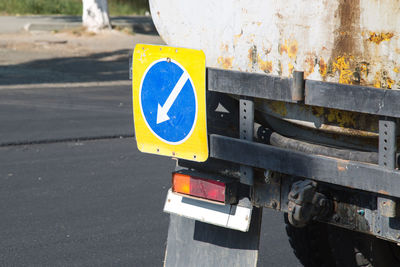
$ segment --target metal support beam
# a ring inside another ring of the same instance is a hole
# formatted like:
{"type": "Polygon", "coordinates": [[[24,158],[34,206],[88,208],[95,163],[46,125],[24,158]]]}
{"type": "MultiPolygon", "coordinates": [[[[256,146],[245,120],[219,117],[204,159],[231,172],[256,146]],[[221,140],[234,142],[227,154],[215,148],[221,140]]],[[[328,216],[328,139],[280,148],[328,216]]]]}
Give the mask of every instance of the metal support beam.
{"type": "Polygon", "coordinates": [[[400,197],[400,171],[383,168],[377,165],[352,161],[344,160],[336,158],[310,154],[248,141],[216,135],[210,135],[210,156],[219,159],[230,161],[236,163],[278,172],[307,178],[319,181],[367,191],[394,197],[400,197]]]}
{"type": "MultiPolygon", "coordinates": [[[[240,105],[239,103],[240,113],[240,120],[239,118],[240,126],[240,139],[251,141],[253,140],[254,132],[254,104],[252,100],[248,99],[240,99],[240,105]]],[[[241,177],[240,178],[240,182],[247,185],[253,185],[254,181],[253,177],[254,175],[252,167],[245,165],[241,165],[240,168],[241,177]]]]}
{"type": "MultiPolygon", "coordinates": [[[[307,105],[323,107],[343,110],[387,116],[400,118],[400,90],[388,90],[377,88],[309,80],[305,80],[305,97],[304,101],[307,105]]],[[[285,78],[277,76],[255,73],[250,73],[228,70],[209,68],[207,70],[207,89],[211,91],[278,101],[297,103],[297,96],[294,95],[293,88],[293,84],[296,84],[296,74],[293,78],[285,78]]]]}
{"type": "MultiPolygon", "coordinates": [[[[396,128],[397,124],[395,118],[385,117],[379,120],[379,165],[385,168],[392,170],[396,169],[396,151],[397,147],[396,140],[397,133],[396,128]]],[[[394,199],[385,197],[378,197],[378,208],[379,214],[385,217],[393,218],[398,216],[398,204],[394,199]]]]}

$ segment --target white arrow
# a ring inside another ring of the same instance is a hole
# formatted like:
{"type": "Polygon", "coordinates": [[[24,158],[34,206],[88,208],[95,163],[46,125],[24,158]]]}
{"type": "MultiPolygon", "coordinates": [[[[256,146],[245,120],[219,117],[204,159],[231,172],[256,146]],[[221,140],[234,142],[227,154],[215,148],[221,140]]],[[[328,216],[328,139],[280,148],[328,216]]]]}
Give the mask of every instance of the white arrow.
{"type": "Polygon", "coordinates": [[[189,78],[188,72],[184,71],[170,94],[162,107],[159,103],[158,105],[157,116],[157,124],[161,123],[170,119],[168,115],[167,114],[184,86],[189,78]]]}

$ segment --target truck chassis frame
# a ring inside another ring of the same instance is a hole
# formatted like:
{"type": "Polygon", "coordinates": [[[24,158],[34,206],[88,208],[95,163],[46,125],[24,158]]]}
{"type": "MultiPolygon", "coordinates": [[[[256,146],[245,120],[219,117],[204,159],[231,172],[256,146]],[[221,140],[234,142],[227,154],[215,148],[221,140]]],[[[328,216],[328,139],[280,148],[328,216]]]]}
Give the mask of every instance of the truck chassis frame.
{"type": "MultiPolygon", "coordinates": [[[[318,183],[318,190],[327,192],[333,204],[333,212],[328,216],[315,219],[349,229],[366,233],[388,240],[400,243],[400,216],[398,199],[400,195],[400,173],[397,169],[398,158],[396,152],[397,146],[396,139],[398,118],[400,118],[400,91],[309,80],[304,80],[302,72],[294,72],[293,78],[285,78],[269,75],[207,68],[207,94],[217,93],[236,95],[239,99],[239,110],[232,116],[238,116],[240,138],[229,137],[222,134],[209,134],[210,158],[205,164],[179,160],[179,165],[202,170],[219,169],[236,169],[243,184],[254,185],[252,192],[252,201],[254,206],[267,207],[288,212],[288,196],[293,183],[300,180],[309,179],[318,183]],[[254,111],[253,102],[255,98],[343,110],[371,114],[380,116],[379,123],[379,165],[347,160],[315,154],[311,154],[252,141],[254,120],[254,111]],[[253,178],[253,170],[259,169],[274,173],[273,178],[265,176],[263,180],[253,178]]],[[[211,111],[206,111],[210,120],[211,111]]]]}

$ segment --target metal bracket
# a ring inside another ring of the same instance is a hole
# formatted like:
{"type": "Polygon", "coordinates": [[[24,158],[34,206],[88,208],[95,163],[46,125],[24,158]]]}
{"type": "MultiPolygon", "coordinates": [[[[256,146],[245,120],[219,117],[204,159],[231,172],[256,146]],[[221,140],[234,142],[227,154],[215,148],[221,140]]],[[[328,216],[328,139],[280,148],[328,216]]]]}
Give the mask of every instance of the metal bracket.
{"type": "MultiPolygon", "coordinates": [[[[240,117],[239,121],[240,125],[239,130],[240,128],[240,139],[251,141],[253,140],[254,132],[254,104],[252,100],[243,98],[244,99],[240,99],[239,110],[240,108],[240,117]]],[[[245,165],[240,165],[240,171],[241,175],[240,180],[241,183],[249,185],[253,185],[254,181],[253,177],[254,175],[252,167],[245,165]]]]}
{"type": "MultiPolygon", "coordinates": [[[[397,147],[396,138],[397,131],[396,130],[397,123],[396,122],[396,118],[384,117],[379,120],[379,165],[385,168],[392,169],[392,170],[396,168],[396,151],[397,147]]],[[[393,199],[385,197],[378,197],[378,210],[380,215],[386,217],[393,218],[399,215],[397,211],[398,209],[396,201],[393,199]]]]}
{"type": "Polygon", "coordinates": [[[303,181],[294,182],[288,196],[288,217],[289,221],[293,226],[298,227],[302,227],[306,225],[314,219],[319,218],[325,217],[332,210],[332,206],[331,201],[326,198],[323,194],[317,192],[317,185],[315,181],[307,180],[303,181]]]}
{"type": "Polygon", "coordinates": [[[304,100],[305,84],[304,76],[304,72],[300,71],[294,71],[293,74],[293,81],[291,89],[292,100],[297,101],[302,101],[304,100]]]}

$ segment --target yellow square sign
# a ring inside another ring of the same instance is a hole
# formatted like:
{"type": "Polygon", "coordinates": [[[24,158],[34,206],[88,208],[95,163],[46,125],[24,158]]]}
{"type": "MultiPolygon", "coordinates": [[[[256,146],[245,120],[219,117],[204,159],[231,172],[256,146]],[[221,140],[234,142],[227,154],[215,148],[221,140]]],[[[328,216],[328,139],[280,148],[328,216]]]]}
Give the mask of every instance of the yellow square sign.
{"type": "Polygon", "coordinates": [[[152,45],[138,44],[135,48],[133,56],[133,106],[135,133],[138,149],[143,152],[151,153],[195,161],[205,161],[208,157],[207,129],[206,125],[205,56],[201,50],[152,45]]]}

